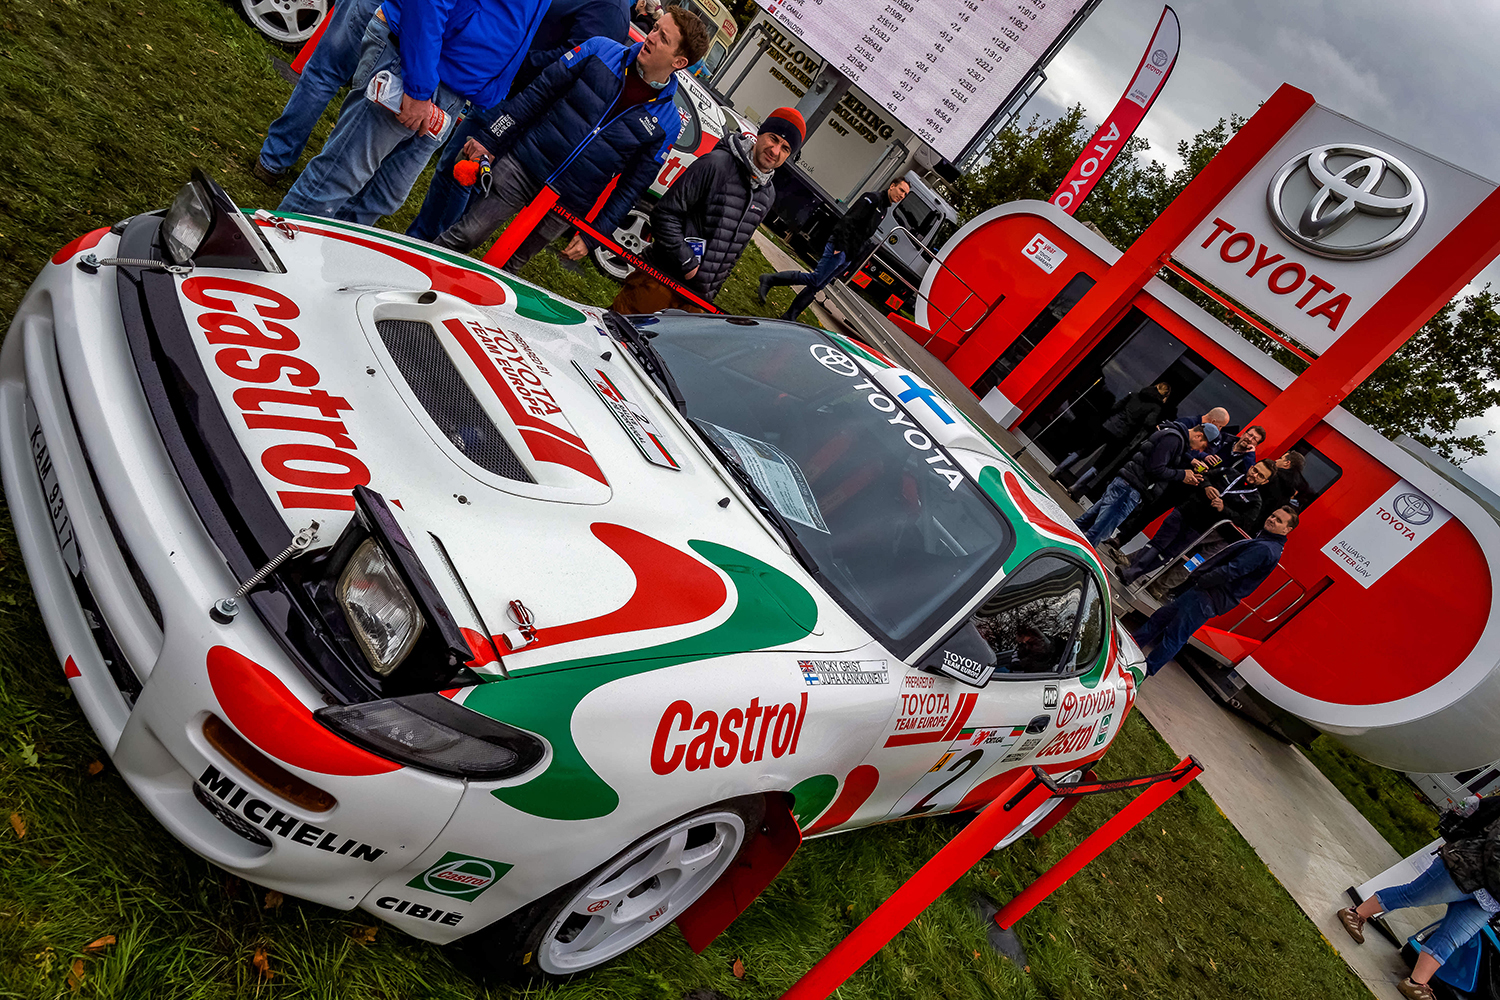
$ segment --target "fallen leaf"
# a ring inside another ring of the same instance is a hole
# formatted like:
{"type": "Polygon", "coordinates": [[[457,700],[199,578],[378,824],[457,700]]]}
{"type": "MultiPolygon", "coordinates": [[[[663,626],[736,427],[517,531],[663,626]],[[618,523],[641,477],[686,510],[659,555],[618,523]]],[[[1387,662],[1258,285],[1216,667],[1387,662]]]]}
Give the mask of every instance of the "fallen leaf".
{"type": "Polygon", "coordinates": [[[149,51],[154,51],[151,45],[148,43],[149,44],[145,44],[145,48],[149,51]]]}
{"type": "Polygon", "coordinates": [[[274,890],[268,890],[263,903],[263,909],[279,909],[284,902],[284,897],[281,892],[274,890]]]}
{"type": "Polygon", "coordinates": [[[1048,936],[1052,941],[1056,942],[1057,940],[1055,936],[1050,932],[1048,932],[1048,936]]]}
{"type": "Polygon", "coordinates": [[[19,813],[12,812],[9,817],[10,824],[18,839],[23,839],[27,831],[27,826],[25,821],[19,813]]]}
{"type": "Polygon", "coordinates": [[[356,942],[363,943],[373,943],[376,939],[378,926],[357,927],[351,935],[356,942]]]}
{"type": "Polygon", "coordinates": [[[977,949],[973,952],[973,956],[975,959],[979,959],[981,954],[977,949]]]}
{"type": "Polygon", "coordinates": [[[1214,960],[1211,956],[1209,959],[1211,967],[1214,971],[1217,971],[1217,967],[1214,960]]]}
{"type": "Polygon", "coordinates": [[[270,966],[269,960],[263,948],[257,948],[252,959],[253,966],[259,970],[260,974],[263,979],[268,981],[274,978],[275,974],[272,970],[270,966]]]}
{"type": "Polygon", "coordinates": [[[116,943],[117,939],[115,935],[111,934],[107,934],[86,945],[84,951],[89,952],[100,950],[116,943]]]}
{"type": "Polygon", "coordinates": [[[76,991],[81,987],[84,977],[84,966],[82,958],[74,960],[71,966],[71,973],[67,979],[67,983],[71,990],[76,991]]]}
{"type": "Polygon", "coordinates": [[[1162,896],[1159,894],[1157,894],[1156,897],[1159,903],[1163,903],[1164,905],[1164,900],[1162,896]]]}
{"type": "Polygon", "coordinates": [[[1164,836],[1168,834],[1165,828],[1162,828],[1162,833],[1164,836]]]}
{"type": "Polygon", "coordinates": [[[99,760],[93,760],[87,766],[87,771],[90,776],[101,774],[105,766],[99,760]]]}
{"type": "Polygon", "coordinates": [[[746,969],[744,964],[741,959],[737,958],[733,961],[732,972],[736,979],[743,979],[746,973],[746,969]]]}

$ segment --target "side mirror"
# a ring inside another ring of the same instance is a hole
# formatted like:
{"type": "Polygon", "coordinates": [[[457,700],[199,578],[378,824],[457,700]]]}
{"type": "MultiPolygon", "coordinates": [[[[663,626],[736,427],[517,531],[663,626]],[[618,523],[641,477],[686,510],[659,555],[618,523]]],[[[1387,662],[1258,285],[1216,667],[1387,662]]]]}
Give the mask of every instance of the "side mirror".
{"type": "Polygon", "coordinates": [[[954,678],[972,686],[984,687],[994,673],[997,658],[993,649],[978,631],[973,622],[970,621],[927,654],[919,664],[920,669],[954,678]]]}

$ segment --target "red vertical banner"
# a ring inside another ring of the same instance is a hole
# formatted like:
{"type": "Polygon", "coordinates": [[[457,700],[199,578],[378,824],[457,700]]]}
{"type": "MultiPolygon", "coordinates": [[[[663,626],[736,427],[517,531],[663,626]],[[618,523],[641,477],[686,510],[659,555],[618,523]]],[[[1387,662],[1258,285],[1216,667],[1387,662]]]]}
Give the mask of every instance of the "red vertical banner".
{"type": "Polygon", "coordinates": [[[1180,28],[1175,12],[1167,5],[1126,92],[1084,149],[1057,190],[1048,201],[1072,215],[1108,168],[1144,118],[1169,77],[1177,59],[1180,45],[1180,28]]]}

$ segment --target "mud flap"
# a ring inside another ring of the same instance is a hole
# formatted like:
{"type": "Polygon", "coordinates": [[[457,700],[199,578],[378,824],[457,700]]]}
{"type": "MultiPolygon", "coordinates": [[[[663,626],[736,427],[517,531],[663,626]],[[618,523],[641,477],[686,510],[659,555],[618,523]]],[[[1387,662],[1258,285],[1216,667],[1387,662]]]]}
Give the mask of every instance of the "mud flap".
{"type": "Polygon", "coordinates": [[[788,796],[780,793],[770,793],[765,796],[765,814],[760,829],[738,858],[710,889],[680,916],[676,922],[693,951],[700,954],[743,912],[776,877],[792,857],[802,840],[801,832],[791,813],[788,796]]]}

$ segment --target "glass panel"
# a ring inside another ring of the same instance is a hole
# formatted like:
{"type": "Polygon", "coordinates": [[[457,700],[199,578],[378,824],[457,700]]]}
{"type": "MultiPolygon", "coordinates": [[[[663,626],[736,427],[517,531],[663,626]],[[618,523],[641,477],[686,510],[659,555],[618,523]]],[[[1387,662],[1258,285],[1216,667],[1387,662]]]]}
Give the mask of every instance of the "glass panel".
{"type": "Polygon", "coordinates": [[[1108,634],[1108,617],[1105,612],[1099,581],[1091,579],[1079,619],[1079,631],[1063,672],[1082,672],[1093,666],[1101,651],[1108,634]]]}
{"type": "Polygon", "coordinates": [[[692,151],[696,149],[701,139],[701,127],[691,97],[684,86],[679,85],[674,92],[673,100],[681,120],[681,129],[678,138],[674,144],[675,148],[686,151],[692,151]]]}
{"type": "Polygon", "coordinates": [[[1074,276],[1053,299],[1027,326],[971,388],[976,395],[982,398],[1005,378],[1077,303],[1096,282],[1088,275],[1081,273],[1074,276]]]}
{"type": "MultiPolygon", "coordinates": [[[[1068,655],[1073,645],[1075,625],[1091,586],[1089,574],[1077,563],[1054,556],[1041,556],[1031,560],[1010,576],[994,597],[987,601],[973,620],[977,628],[994,649],[998,657],[997,675],[1055,673],[1063,662],[1071,666],[1075,659],[1068,655]]],[[[1086,631],[1096,648],[1104,627],[1102,610],[1089,611],[1096,621],[1086,631]]]]}
{"type": "Polygon", "coordinates": [[[825,586],[902,656],[916,648],[993,579],[1014,544],[1014,534],[998,508],[916,426],[916,421],[857,371],[842,368],[834,344],[818,331],[795,324],[761,321],[729,327],[718,317],[663,316],[642,321],[681,389],[688,415],[704,435],[752,478],[777,512],[785,518],[825,586]]]}

